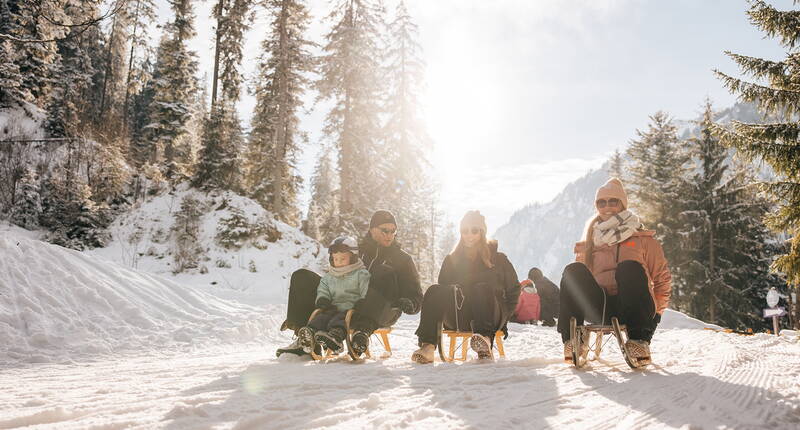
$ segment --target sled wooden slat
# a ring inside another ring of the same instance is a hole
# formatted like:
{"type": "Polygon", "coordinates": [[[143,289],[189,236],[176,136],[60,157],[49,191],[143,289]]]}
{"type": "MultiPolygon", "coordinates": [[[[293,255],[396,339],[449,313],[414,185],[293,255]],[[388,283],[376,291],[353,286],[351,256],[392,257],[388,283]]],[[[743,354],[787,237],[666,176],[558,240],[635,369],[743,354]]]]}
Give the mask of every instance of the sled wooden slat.
{"type": "MultiPolygon", "coordinates": [[[[441,336],[449,335],[449,352],[447,356],[448,357],[447,361],[452,361],[456,360],[461,361],[466,361],[467,357],[468,339],[474,334],[469,331],[441,330],[441,336]],[[461,358],[455,358],[456,343],[458,338],[462,339],[461,348],[461,358]]],[[[498,350],[499,356],[505,358],[505,355],[503,341],[503,332],[498,330],[495,334],[495,344],[498,350]]]]}

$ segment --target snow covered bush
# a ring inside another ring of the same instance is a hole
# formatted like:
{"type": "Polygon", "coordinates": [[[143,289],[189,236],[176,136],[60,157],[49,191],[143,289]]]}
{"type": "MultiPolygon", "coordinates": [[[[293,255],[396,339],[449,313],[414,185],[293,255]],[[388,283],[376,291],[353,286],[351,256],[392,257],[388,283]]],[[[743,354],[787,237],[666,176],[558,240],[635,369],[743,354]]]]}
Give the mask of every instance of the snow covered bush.
{"type": "Polygon", "coordinates": [[[267,242],[275,242],[281,238],[281,234],[272,219],[264,217],[259,218],[254,222],[250,222],[242,209],[232,206],[228,208],[230,216],[221,219],[217,231],[216,240],[219,245],[227,249],[237,250],[243,247],[249,240],[256,249],[263,250],[267,248],[267,242]]]}
{"type": "Polygon", "coordinates": [[[200,220],[205,210],[203,203],[192,194],[187,194],[181,202],[180,211],[176,213],[173,229],[175,236],[175,246],[173,252],[173,257],[175,264],[173,271],[179,273],[187,269],[197,268],[203,252],[199,239],[200,225],[200,220]]]}

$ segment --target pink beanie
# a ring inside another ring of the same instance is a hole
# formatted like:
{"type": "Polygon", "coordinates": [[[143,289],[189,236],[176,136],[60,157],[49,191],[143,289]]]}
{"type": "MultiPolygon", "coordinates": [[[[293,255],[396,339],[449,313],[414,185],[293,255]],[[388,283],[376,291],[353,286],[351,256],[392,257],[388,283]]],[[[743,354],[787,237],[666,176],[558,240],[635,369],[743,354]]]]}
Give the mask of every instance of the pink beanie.
{"type": "Polygon", "coordinates": [[[621,201],[624,209],[628,209],[628,199],[622,183],[618,178],[611,178],[602,186],[597,190],[595,200],[603,199],[616,198],[621,201]]]}

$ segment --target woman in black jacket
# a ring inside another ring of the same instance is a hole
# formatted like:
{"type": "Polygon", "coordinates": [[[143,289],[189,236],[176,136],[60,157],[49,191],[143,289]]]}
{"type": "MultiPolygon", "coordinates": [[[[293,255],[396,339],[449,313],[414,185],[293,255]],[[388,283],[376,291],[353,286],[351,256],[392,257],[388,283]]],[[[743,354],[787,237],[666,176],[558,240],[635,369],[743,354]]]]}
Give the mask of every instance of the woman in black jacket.
{"type": "Polygon", "coordinates": [[[519,298],[520,287],[515,270],[505,255],[497,251],[497,243],[487,241],[485,218],[477,211],[468,211],[460,225],[461,238],[454,251],[443,260],[438,279],[438,284],[429,287],[424,296],[419,327],[416,332],[420,347],[412,356],[412,361],[419,363],[433,363],[435,349],[438,342],[438,324],[443,323],[446,330],[473,331],[470,341],[471,348],[477,352],[479,358],[490,358],[495,332],[502,328],[513,313],[519,298]]]}

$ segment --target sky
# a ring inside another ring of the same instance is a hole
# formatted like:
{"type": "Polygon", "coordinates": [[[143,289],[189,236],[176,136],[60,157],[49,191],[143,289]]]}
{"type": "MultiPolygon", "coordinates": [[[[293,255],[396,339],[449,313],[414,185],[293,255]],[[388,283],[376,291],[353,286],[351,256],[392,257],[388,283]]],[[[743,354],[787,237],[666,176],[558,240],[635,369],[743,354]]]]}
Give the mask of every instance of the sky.
{"type": "MultiPolygon", "coordinates": [[[[565,185],[601,164],[616,149],[624,150],[637,129],[646,128],[649,116],[661,109],[682,120],[697,117],[707,96],[721,109],[736,102],[711,71],[715,69],[738,76],[735,64],[723,54],[725,50],[772,59],[784,58],[785,50],[748,23],[746,0],[502,0],[406,0],[408,10],[419,26],[419,38],[426,63],[426,85],[422,109],[435,144],[432,159],[441,187],[440,203],[447,219],[457,223],[465,211],[478,208],[486,217],[490,232],[501,226],[516,210],[532,202],[549,202],[565,185]]],[[[200,1],[196,7],[198,35],[190,47],[198,52],[201,72],[210,74],[213,55],[211,8],[215,1],[200,1]]],[[[309,112],[303,114],[302,127],[311,137],[300,164],[301,175],[309,180],[318,147],[325,105],[312,106],[314,93],[307,95],[309,112]]],[[[263,10],[245,39],[245,77],[254,78],[259,45],[267,30],[263,10]]],[[[330,24],[322,21],[332,6],[325,0],[308,1],[314,19],[307,37],[320,43],[330,24]]],[[[239,106],[242,118],[248,123],[256,100],[246,94],[239,106]]],[[[773,0],[769,2],[782,10],[792,7],[792,0],[773,0]]],[[[171,17],[165,0],[159,0],[161,20],[171,17]]],[[[384,0],[391,16],[398,0],[384,0]]]]}

